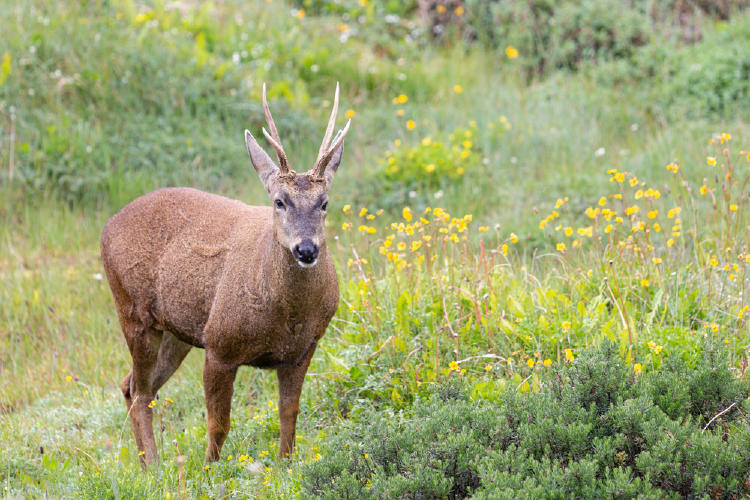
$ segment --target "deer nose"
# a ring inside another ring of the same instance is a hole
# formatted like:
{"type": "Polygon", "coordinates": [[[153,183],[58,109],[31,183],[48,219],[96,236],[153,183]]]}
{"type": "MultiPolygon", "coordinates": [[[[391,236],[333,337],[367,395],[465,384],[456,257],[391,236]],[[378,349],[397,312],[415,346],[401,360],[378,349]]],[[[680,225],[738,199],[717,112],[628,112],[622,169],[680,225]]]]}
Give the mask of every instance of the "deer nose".
{"type": "Polygon", "coordinates": [[[293,256],[299,261],[305,264],[311,264],[317,259],[319,252],[318,246],[314,244],[311,240],[305,239],[293,247],[293,256]]]}

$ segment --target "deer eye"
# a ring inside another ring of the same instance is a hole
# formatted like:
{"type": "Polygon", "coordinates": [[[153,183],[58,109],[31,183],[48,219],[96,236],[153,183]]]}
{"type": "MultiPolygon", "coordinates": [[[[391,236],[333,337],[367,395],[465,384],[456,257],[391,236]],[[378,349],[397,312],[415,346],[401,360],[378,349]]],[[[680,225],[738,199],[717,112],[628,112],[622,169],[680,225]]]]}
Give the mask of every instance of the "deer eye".
{"type": "Polygon", "coordinates": [[[322,211],[326,211],[327,209],[328,203],[327,201],[325,202],[321,205],[321,209],[322,211]]]}
{"type": "Polygon", "coordinates": [[[276,199],[275,202],[275,206],[280,209],[283,209],[285,205],[284,204],[280,199],[276,199]]]}

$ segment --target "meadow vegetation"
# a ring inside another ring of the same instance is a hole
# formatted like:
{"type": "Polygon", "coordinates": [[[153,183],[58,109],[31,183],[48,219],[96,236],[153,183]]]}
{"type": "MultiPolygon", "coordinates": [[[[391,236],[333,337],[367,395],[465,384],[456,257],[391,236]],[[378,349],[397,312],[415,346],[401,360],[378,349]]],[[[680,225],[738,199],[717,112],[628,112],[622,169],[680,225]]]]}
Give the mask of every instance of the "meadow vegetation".
{"type": "Polygon", "coordinates": [[[240,2],[0,2],[0,191],[0,488],[4,497],[166,498],[356,496],[364,498],[673,497],[739,498],[750,493],[749,353],[750,180],[750,93],[750,16],[743,2],[697,2],[685,13],[682,2],[456,1],[414,3],[316,0],[240,2]],[[261,205],[269,202],[247,159],[241,132],[261,128],[260,87],[264,81],[293,168],[306,170],[313,162],[336,81],[342,88],[342,113],[353,119],[341,168],[332,189],[327,231],[342,291],[340,307],[311,365],[301,401],[297,453],[290,461],[275,460],[279,428],[274,373],[244,368],[237,376],[231,431],[219,463],[203,464],[206,436],[201,376],[203,351],[195,350],[161,392],[154,419],[161,463],[143,474],[118,385],[130,363],[99,258],[98,236],[107,218],[131,199],[160,186],[189,185],[261,205]]]}

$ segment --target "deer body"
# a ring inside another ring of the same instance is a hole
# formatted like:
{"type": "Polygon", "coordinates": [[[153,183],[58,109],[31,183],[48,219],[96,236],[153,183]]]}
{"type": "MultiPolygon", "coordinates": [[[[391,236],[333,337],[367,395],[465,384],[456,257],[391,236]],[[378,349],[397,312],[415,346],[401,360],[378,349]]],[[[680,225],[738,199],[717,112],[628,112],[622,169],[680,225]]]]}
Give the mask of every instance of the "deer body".
{"type": "Polygon", "coordinates": [[[326,248],[322,249],[316,267],[308,269],[300,268],[286,249],[280,246],[273,237],[271,208],[249,206],[237,201],[187,188],[173,188],[159,190],[141,197],[126,206],[107,223],[102,238],[103,257],[109,280],[121,283],[122,300],[131,303],[136,320],[159,331],[167,331],[191,346],[211,349],[228,363],[272,368],[295,361],[321,336],[338,305],[338,287],[335,269],[326,248]],[[146,231],[133,230],[132,220],[149,221],[146,231]],[[152,227],[159,227],[158,238],[153,238],[152,227]]]}
{"type": "Polygon", "coordinates": [[[315,169],[300,175],[286,168],[286,159],[264,97],[264,108],[273,135],[266,134],[279,155],[278,168],[247,131],[246,141],[251,160],[274,203],[274,207],[249,206],[241,202],[188,188],[160,189],[132,201],[106,223],[101,240],[102,259],[125,338],[133,359],[133,368],[121,384],[139,451],[143,451],[143,461],[148,464],[157,458],[153,433],[150,403],[193,346],[205,349],[204,386],[207,409],[209,439],[206,460],[217,460],[229,427],[233,383],[238,367],[245,365],[276,370],[279,379],[280,457],[292,452],[302,383],[313,354],[338,305],[339,293],[336,272],[324,239],[324,222],[328,188],[342,156],[344,128],[327,150],[338,98],[315,169]]]}

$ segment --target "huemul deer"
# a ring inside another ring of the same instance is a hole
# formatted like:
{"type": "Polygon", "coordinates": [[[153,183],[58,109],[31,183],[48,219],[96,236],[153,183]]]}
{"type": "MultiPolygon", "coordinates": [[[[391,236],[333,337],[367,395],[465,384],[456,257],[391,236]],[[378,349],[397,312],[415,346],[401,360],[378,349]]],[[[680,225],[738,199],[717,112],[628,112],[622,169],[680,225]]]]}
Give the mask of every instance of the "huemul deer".
{"type": "Polygon", "coordinates": [[[351,121],[331,140],[337,114],[339,91],[337,84],[332,111],[314,167],[303,174],[291,170],[268,105],[263,84],[263,108],[270,133],[264,128],[263,133],[279,157],[277,166],[247,129],[244,138],[250,159],[272,201],[272,207],[249,206],[241,202],[189,188],[166,188],[138,197],[108,220],[101,237],[102,259],[126,341],[132,357],[132,369],[120,383],[143,466],[158,459],[152,425],[152,400],[193,346],[205,349],[203,380],[207,414],[208,443],[205,460],[216,461],[229,429],[233,384],[238,366],[245,365],[276,370],[279,384],[280,457],[288,456],[293,449],[301,388],[314,351],[337,308],[339,297],[337,275],[326,245],[324,226],[328,201],[327,193],[342,158],[343,142],[351,121]]]}

